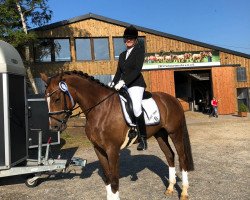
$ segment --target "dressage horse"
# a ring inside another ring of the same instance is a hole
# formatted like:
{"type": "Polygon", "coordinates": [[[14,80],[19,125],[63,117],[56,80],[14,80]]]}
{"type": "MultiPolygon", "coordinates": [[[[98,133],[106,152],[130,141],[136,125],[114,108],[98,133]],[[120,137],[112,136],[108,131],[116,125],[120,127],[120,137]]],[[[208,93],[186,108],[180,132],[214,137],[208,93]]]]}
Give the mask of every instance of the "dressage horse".
{"type": "MultiPolygon", "coordinates": [[[[41,73],[41,79],[46,83],[45,98],[47,99],[50,119],[50,129],[61,130],[65,129],[68,118],[69,118],[76,103],[80,106],[87,119],[85,129],[87,137],[92,143],[96,154],[104,171],[105,181],[107,193],[107,200],[119,200],[119,153],[130,128],[125,122],[121,107],[118,93],[113,89],[106,86],[87,74],[76,71],[63,72],[49,78],[46,74],[41,73]]],[[[168,141],[169,136],[171,138],[179,157],[180,170],[182,170],[182,188],[181,199],[188,199],[188,195],[187,190],[189,185],[188,180],[188,171],[194,170],[191,148],[183,108],[176,98],[168,94],[160,92],[153,92],[152,95],[158,106],[161,120],[159,124],[152,126],[147,126],[147,139],[154,135],[167,160],[169,167],[169,185],[164,194],[172,196],[176,179],[175,174],[174,153],[168,141]]]]}

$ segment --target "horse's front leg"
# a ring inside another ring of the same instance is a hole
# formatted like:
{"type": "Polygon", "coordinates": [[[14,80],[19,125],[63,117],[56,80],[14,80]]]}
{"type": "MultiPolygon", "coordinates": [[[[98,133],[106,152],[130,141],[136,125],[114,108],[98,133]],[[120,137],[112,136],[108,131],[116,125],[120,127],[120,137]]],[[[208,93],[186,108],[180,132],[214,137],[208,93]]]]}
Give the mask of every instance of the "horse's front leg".
{"type": "Polygon", "coordinates": [[[104,181],[106,185],[107,194],[110,193],[111,189],[110,173],[109,162],[108,164],[108,159],[107,155],[105,151],[99,147],[96,147],[95,145],[94,149],[97,156],[99,160],[103,170],[104,174],[104,181]]]}
{"type": "Polygon", "coordinates": [[[99,147],[94,147],[96,154],[99,160],[101,165],[104,172],[104,181],[106,185],[107,195],[107,200],[111,200],[110,195],[111,193],[112,195],[111,184],[110,175],[111,173],[109,167],[108,157],[105,151],[99,147]]]}
{"type": "Polygon", "coordinates": [[[119,152],[120,150],[121,149],[112,147],[108,150],[107,151],[109,165],[110,173],[109,175],[110,185],[108,185],[106,186],[107,190],[107,200],[120,200],[119,193],[119,152]]]}
{"type": "Polygon", "coordinates": [[[108,153],[106,152],[102,149],[98,147],[94,147],[96,154],[99,160],[104,172],[105,178],[104,180],[106,185],[107,195],[107,200],[120,200],[119,195],[119,149],[118,149],[115,151],[114,149],[108,150],[108,153]]]}

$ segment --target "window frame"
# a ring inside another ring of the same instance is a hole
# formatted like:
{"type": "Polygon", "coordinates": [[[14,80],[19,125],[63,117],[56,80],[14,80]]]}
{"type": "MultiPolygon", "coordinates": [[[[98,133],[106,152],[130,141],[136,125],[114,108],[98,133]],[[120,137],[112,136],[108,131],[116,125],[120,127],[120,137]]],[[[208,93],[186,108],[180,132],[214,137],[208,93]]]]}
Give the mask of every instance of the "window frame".
{"type": "MultiPolygon", "coordinates": [[[[118,54],[118,59],[115,58],[115,46],[114,39],[120,38],[123,39],[123,36],[114,36],[112,37],[113,49],[113,59],[115,60],[119,60],[119,56],[118,54]]],[[[138,36],[138,40],[141,39],[145,40],[144,41],[144,48],[146,53],[146,36],[138,36]]],[[[124,45],[126,48],[125,44],[124,45]]]]}
{"type": "MultiPolygon", "coordinates": [[[[113,50],[113,59],[115,60],[119,60],[119,55],[120,55],[119,53],[118,58],[114,57],[116,56],[115,53],[115,44],[114,39],[122,39],[123,41],[123,37],[121,36],[114,36],[113,38],[112,36],[113,50]]],[[[126,51],[126,47],[124,43],[124,45],[126,51]]],[[[121,51],[121,53],[122,53],[122,52],[121,51]]]]}
{"type": "Polygon", "coordinates": [[[83,62],[98,61],[96,62],[101,61],[109,61],[111,60],[110,43],[108,35],[107,37],[76,37],[74,38],[75,50],[75,60],[78,62],[83,62]],[[76,41],[78,39],[89,39],[90,41],[90,46],[91,56],[91,60],[77,60],[77,56],[76,41]],[[108,43],[107,51],[108,49],[109,58],[107,59],[96,60],[95,55],[94,40],[97,39],[107,39],[107,45],[108,43]]]}
{"type": "Polygon", "coordinates": [[[92,51],[93,48],[92,47],[93,45],[90,37],[76,37],[74,38],[74,42],[75,56],[75,61],[78,62],[86,62],[93,61],[93,49],[92,51]],[[90,58],[91,56],[90,60],[83,60],[79,59],[78,61],[77,57],[77,53],[76,42],[77,39],[89,39],[90,41],[90,58]]]}
{"type": "Polygon", "coordinates": [[[36,42],[33,43],[33,58],[35,63],[57,63],[68,62],[72,62],[72,56],[71,45],[71,41],[70,37],[61,37],[55,38],[57,37],[49,38],[45,37],[47,38],[38,38],[37,41],[42,40],[49,40],[50,42],[50,49],[51,53],[50,51],[51,60],[49,61],[37,61],[36,58],[36,42]],[[69,52],[70,60],[68,60],[56,61],[55,58],[56,57],[55,54],[56,54],[55,50],[54,45],[51,44],[54,44],[54,40],[61,40],[59,39],[63,40],[62,39],[68,40],[69,44],[69,52]]]}
{"type": "Polygon", "coordinates": [[[240,66],[236,68],[236,74],[237,82],[247,82],[247,75],[246,70],[247,72],[246,67],[245,67],[240,66]]]}
{"type": "Polygon", "coordinates": [[[33,59],[35,63],[51,63],[52,61],[52,53],[51,53],[52,51],[51,38],[38,38],[37,41],[33,43],[33,59]],[[50,48],[50,61],[43,61],[39,60],[39,62],[36,58],[37,51],[36,44],[37,46],[37,42],[38,40],[38,42],[42,40],[46,40],[50,41],[50,45],[48,45],[50,48]]]}
{"type": "Polygon", "coordinates": [[[105,37],[91,37],[92,41],[93,49],[93,61],[110,61],[111,60],[110,49],[110,45],[109,36],[105,37]],[[108,52],[109,58],[107,59],[96,60],[95,55],[94,40],[97,39],[107,39],[108,48],[107,46],[108,50],[108,52]]]}
{"type": "Polygon", "coordinates": [[[61,40],[65,39],[66,40],[67,39],[69,43],[69,55],[70,59],[68,60],[56,61],[55,58],[56,57],[56,53],[54,49],[54,45],[52,47],[53,53],[51,53],[55,55],[53,55],[54,57],[54,61],[52,62],[72,62],[72,58],[71,45],[71,41],[70,37],[67,37],[63,38],[53,38],[53,44],[54,42],[54,40],[61,40]]]}

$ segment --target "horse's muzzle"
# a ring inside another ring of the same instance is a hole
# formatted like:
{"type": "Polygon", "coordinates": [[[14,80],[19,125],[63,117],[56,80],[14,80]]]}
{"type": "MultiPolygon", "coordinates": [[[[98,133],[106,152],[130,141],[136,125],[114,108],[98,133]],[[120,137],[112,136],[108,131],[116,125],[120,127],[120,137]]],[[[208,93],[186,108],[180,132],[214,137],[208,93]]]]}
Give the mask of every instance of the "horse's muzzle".
{"type": "Polygon", "coordinates": [[[60,124],[51,126],[50,125],[50,130],[53,131],[57,132],[58,131],[63,131],[67,128],[67,124],[63,123],[60,124]]]}

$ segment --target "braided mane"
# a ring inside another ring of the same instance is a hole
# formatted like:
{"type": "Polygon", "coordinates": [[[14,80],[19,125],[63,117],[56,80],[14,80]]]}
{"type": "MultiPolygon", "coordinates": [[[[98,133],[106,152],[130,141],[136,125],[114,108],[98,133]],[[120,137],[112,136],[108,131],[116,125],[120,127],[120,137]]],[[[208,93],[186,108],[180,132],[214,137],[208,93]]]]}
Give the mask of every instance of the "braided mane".
{"type": "Polygon", "coordinates": [[[78,71],[74,70],[72,71],[67,71],[63,72],[64,74],[69,75],[76,75],[82,77],[80,78],[84,78],[94,82],[98,84],[103,87],[111,89],[111,88],[104,84],[105,83],[100,82],[100,80],[98,79],[96,79],[92,76],[88,75],[88,74],[81,71],[78,71]]]}

